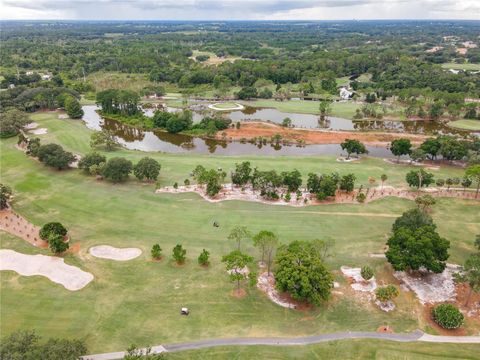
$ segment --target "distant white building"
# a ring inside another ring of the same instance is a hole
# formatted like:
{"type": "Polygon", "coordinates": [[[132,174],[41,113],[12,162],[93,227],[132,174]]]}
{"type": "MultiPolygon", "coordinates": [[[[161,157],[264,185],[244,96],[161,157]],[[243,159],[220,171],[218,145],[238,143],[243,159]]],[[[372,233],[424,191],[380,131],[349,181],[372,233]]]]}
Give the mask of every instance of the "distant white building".
{"type": "Polygon", "coordinates": [[[49,74],[42,74],[41,76],[42,80],[49,80],[51,79],[51,75],[49,74]]]}
{"type": "Polygon", "coordinates": [[[350,91],[345,87],[341,87],[340,90],[339,96],[340,96],[342,100],[347,100],[351,98],[353,94],[354,93],[350,91]]]}

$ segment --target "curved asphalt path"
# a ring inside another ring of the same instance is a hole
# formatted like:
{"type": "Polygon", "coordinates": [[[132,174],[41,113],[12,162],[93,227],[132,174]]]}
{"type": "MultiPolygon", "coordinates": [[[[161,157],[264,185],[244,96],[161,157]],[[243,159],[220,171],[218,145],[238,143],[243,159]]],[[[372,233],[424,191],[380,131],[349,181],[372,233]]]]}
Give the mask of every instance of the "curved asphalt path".
{"type": "MultiPolygon", "coordinates": [[[[305,337],[285,338],[234,338],[214,339],[166,345],[159,345],[151,348],[152,353],[173,352],[221,346],[248,346],[254,345],[285,346],[306,345],[337,340],[352,339],[375,339],[402,342],[414,342],[419,341],[428,342],[451,343],[476,343],[480,344],[480,336],[436,336],[426,334],[419,330],[409,333],[398,333],[358,332],[347,332],[331,333],[305,337]]],[[[115,360],[123,358],[125,352],[114,352],[101,354],[87,355],[82,358],[84,360],[115,360]]]]}

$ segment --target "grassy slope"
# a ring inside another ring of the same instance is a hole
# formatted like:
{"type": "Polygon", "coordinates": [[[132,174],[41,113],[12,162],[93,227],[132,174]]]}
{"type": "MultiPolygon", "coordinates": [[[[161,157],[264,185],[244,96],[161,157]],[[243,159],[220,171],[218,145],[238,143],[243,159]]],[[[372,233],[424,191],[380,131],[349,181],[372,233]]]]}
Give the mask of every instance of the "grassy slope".
{"type": "Polygon", "coordinates": [[[480,131],[480,120],[462,119],[463,120],[458,120],[449,122],[448,125],[449,126],[456,128],[475,131],[480,131]]]}
{"type": "Polygon", "coordinates": [[[442,66],[443,68],[448,69],[465,70],[476,71],[480,70],[480,64],[470,63],[461,64],[451,63],[446,63],[442,64],[442,66]]]}
{"type": "MultiPolygon", "coordinates": [[[[14,209],[38,225],[57,219],[69,227],[73,242],[81,243],[80,254],[66,256],[66,262],[94,273],[95,280],[82,291],[70,292],[42,277],[21,277],[12,272],[2,272],[1,332],[7,334],[17,329],[36,328],[42,336],[85,337],[91,351],[99,352],[123,349],[132,342],[142,345],[227,336],[291,336],[343,330],[375,330],[379,325],[390,324],[397,331],[409,331],[418,327],[417,313],[412,310],[411,296],[403,293],[398,300],[398,310],[388,315],[373,307],[357,303],[347,296],[332,301],[310,312],[289,311],[275,305],[255,290],[251,290],[246,298],[240,300],[230,297],[231,287],[219,258],[234,246],[225,239],[234,225],[245,224],[254,232],[264,229],[276,230],[283,243],[297,239],[335,238],[334,256],[329,261],[329,267],[336,270],[341,264],[360,265],[368,262],[384,275],[387,268],[383,260],[368,258],[368,252],[381,252],[394,217],[413,205],[407,200],[387,199],[367,205],[332,205],[300,209],[243,202],[207,203],[194,194],[178,195],[153,195],[153,185],[142,185],[133,180],[126,184],[116,185],[96,181],[75,170],[60,172],[50,170],[14,148],[15,139],[1,140],[2,181],[12,186],[15,193],[14,209]],[[87,251],[89,246],[107,244],[120,247],[135,246],[143,249],[143,255],[132,261],[120,263],[92,258],[87,251]],[[172,247],[181,242],[187,249],[188,263],[178,269],[169,260],[172,247]],[[212,253],[212,266],[208,269],[199,268],[195,259],[204,247],[212,253]],[[154,243],[160,243],[167,257],[159,263],[150,261],[149,250],[154,243]],[[177,314],[182,305],[192,309],[192,316],[182,317],[177,314]],[[213,220],[219,221],[220,229],[212,226],[213,220]]],[[[461,262],[470,249],[473,236],[480,231],[480,216],[473,202],[440,200],[433,215],[441,233],[452,241],[452,262],[461,262]]],[[[368,175],[386,172],[394,183],[399,183],[406,169],[389,165],[379,160],[367,159],[361,164],[339,164],[331,157],[295,158],[268,158],[252,157],[252,161],[261,168],[300,169],[304,172],[339,169],[359,172],[359,177],[365,181],[368,175]]],[[[162,163],[162,184],[170,184],[175,180],[183,179],[197,163],[229,169],[239,158],[187,155],[150,154],[162,163]]],[[[36,120],[51,131],[43,137],[58,141],[75,152],[82,153],[88,150],[88,132],[79,121],[60,121],[48,114],[36,115],[36,120]]],[[[2,233],[1,247],[29,253],[49,253],[32,247],[21,240],[2,233]]],[[[122,150],[113,154],[138,159],[145,153],[122,150]]],[[[245,250],[254,254],[253,246],[245,244],[245,250]]],[[[443,171],[458,175],[458,170],[448,169],[443,171]]]]}
{"type": "Polygon", "coordinates": [[[322,359],[363,360],[371,359],[386,360],[414,360],[453,359],[478,359],[478,345],[450,344],[406,343],[399,343],[387,341],[369,340],[345,340],[307,346],[279,347],[254,346],[250,347],[223,347],[168,354],[167,360],[193,359],[247,359],[258,358],[275,360],[280,359],[322,359]]]}

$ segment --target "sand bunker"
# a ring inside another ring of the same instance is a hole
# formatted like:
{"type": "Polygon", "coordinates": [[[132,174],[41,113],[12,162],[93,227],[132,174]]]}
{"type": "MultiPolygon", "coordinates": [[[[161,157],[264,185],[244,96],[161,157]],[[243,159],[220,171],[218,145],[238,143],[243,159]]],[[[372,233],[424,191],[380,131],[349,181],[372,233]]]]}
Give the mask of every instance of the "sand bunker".
{"type": "Polygon", "coordinates": [[[89,249],[89,253],[94,256],[100,258],[108,259],[118,261],[126,261],[131,260],[140,256],[142,252],[141,249],[135,248],[117,248],[107,245],[102,245],[98,246],[94,246],[89,249]]]}
{"type": "Polygon", "coordinates": [[[401,281],[403,290],[413,291],[417,296],[422,304],[443,302],[456,300],[456,293],[455,284],[453,278],[453,274],[460,271],[460,267],[456,265],[448,264],[443,273],[438,274],[432,273],[428,273],[422,276],[422,274],[411,275],[405,272],[395,272],[394,275],[397,279],[401,281]]]}
{"type": "Polygon", "coordinates": [[[31,276],[38,275],[47,277],[50,281],[63,285],[67,290],[74,291],[80,290],[93,280],[93,275],[78,268],[64,263],[64,259],[51,256],[39,255],[30,255],[19,253],[15,251],[6,249],[0,249],[0,270],[9,270],[14,271],[24,276],[31,276]]]}
{"type": "Polygon", "coordinates": [[[47,129],[45,128],[39,128],[31,130],[29,132],[36,135],[40,135],[47,134],[47,129]]]}

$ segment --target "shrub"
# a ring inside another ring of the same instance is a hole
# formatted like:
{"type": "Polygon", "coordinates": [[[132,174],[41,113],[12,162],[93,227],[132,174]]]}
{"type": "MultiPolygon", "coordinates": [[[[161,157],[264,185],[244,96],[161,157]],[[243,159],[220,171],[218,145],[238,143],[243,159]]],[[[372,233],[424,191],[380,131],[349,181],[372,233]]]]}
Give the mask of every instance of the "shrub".
{"type": "Polygon", "coordinates": [[[383,303],[387,302],[391,300],[399,295],[399,291],[398,290],[394,285],[390,284],[389,285],[377,288],[375,292],[376,297],[379,301],[383,303]]]}
{"type": "Polygon", "coordinates": [[[284,198],[284,199],[286,202],[290,202],[291,198],[290,192],[287,192],[284,198]]]}
{"type": "Polygon", "coordinates": [[[374,275],[373,269],[370,266],[366,265],[361,268],[361,275],[363,279],[367,281],[371,279],[374,275]]]}
{"type": "Polygon", "coordinates": [[[67,230],[61,223],[57,222],[51,222],[43,225],[39,233],[40,238],[48,242],[50,235],[59,235],[63,237],[67,234],[67,230]]]}
{"type": "Polygon", "coordinates": [[[432,309],[432,315],[435,322],[442,327],[446,329],[455,329],[463,325],[464,317],[462,313],[454,306],[450,304],[440,304],[432,309]]]}
{"type": "Polygon", "coordinates": [[[200,254],[198,258],[198,263],[201,265],[205,266],[209,265],[209,257],[210,253],[207,250],[203,249],[203,250],[200,254]]]}
{"type": "Polygon", "coordinates": [[[152,246],[151,253],[152,258],[156,259],[160,259],[162,255],[162,250],[159,244],[155,244],[152,246]]]}
{"type": "Polygon", "coordinates": [[[182,264],[185,262],[186,256],[186,251],[187,250],[183,249],[182,245],[178,244],[173,248],[173,258],[177,263],[178,264],[182,264]]]}
{"type": "Polygon", "coordinates": [[[4,209],[8,207],[8,202],[11,197],[12,193],[12,191],[10,187],[6,185],[0,183],[0,209],[4,209]]]}
{"type": "Polygon", "coordinates": [[[144,157],[134,166],[133,171],[135,176],[140,180],[147,179],[145,180],[153,181],[157,179],[161,168],[161,165],[157,161],[153,159],[148,157],[144,157]]]}
{"type": "Polygon", "coordinates": [[[364,203],[366,199],[366,195],[363,193],[358,193],[356,197],[356,200],[360,203],[364,203]]]}
{"type": "Polygon", "coordinates": [[[96,152],[93,152],[86,155],[79,161],[78,166],[81,169],[85,172],[88,173],[92,174],[91,170],[90,172],[91,167],[95,165],[98,166],[102,163],[106,163],[106,157],[96,152]]]}
{"type": "Polygon", "coordinates": [[[52,252],[57,254],[66,251],[69,247],[69,243],[64,241],[64,240],[63,236],[54,233],[50,233],[48,237],[49,248],[50,248],[52,252]]]}

